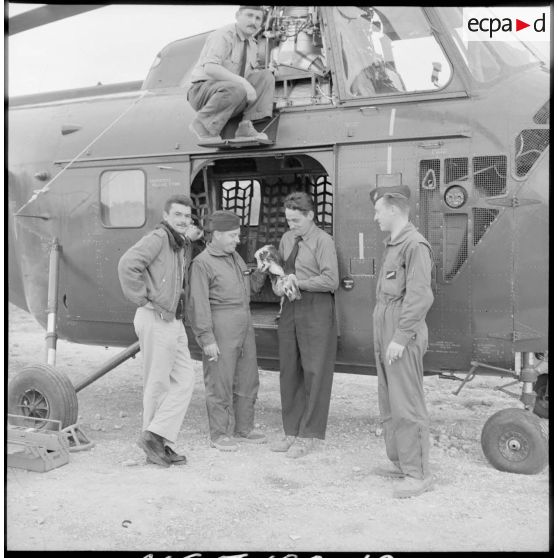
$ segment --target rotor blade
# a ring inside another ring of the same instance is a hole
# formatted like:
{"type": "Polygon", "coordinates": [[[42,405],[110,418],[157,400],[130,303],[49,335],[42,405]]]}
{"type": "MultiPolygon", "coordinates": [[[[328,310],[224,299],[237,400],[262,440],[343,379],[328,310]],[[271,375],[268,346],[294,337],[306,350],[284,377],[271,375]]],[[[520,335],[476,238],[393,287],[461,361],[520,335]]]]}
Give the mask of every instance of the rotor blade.
{"type": "Polygon", "coordinates": [[[46,5],[17,15],[12,17],[8,20],[8,34],[11,35],[35,28],[50,23],[85,12],[106,6],[108,4],[92,5],[46,5]]]}

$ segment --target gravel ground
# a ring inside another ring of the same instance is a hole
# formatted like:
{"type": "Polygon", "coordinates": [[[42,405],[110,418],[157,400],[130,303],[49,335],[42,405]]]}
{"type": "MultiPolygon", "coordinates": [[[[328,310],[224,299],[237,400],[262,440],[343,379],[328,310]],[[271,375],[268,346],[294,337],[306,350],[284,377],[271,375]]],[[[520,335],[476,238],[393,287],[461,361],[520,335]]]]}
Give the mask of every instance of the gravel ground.
{"type": "MultiPolygon", "coordinates": [[[[425,377],[425,390],[431,417],[432,467],[436,480],[434,490],[411,500],[392,499],[393,481],[375,476],[372,468],[386,463],[382,437],[378,437],[377,381],[375,377],[335,374],[327,436],[319,451],[293,461],[262,446],[243,446],[238,453],[223,453],[209,447],[201,364],[196,362],[198,379],[177,447],[188,455],[188,465],[166,469],[147,464],[135,442],[141,425],[141,361],[133,358],[79,393],[79,423],[95,445],[90,451],[70,453],[70,463],[42,474],[8,467],[6,482],[6,545],[9,550],[64,550],[217,551],[226,550],[299,552],[304,551],[547,551],[550,547],[550,497],[548,468],[538,475],[518,475],[496,471],[484,458],[479,441],[483,423],[499,409],[522,406],[518,401],[494,389],[510,380],[498,378],[477,378],[466,386],[457,397],[452,394],[459,384],[434,377],[425,377]]],[[[43,359],[44,332],[29,315],[9,305],[8,365],[10,378],[24,366],[43,359]]],[[[58,341],[57,367],[76,382],[121,349],[80,345],[58,341]]],[[[272,440],[282,435],[277,372],[263,370],[255,420],[272,440]]]]}

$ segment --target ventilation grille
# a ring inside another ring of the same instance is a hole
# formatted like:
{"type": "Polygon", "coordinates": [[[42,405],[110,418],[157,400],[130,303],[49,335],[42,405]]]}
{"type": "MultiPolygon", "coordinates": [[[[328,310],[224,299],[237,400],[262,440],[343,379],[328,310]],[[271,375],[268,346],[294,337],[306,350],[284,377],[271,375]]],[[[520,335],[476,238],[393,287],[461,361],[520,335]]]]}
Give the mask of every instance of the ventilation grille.
{"type": "Polygon", "coordinates": [[[537,112],[534,116],[533,120],[536,124],[545,125],[549,125],[549,101],[547,101],[537,112]]]}
{"type": "Polygon", "coordinates": [[[459,158],[455,158],[445,159],[444,164],[445,175],[444,177],[446,185],[456,181],[463,181],[467,179],[468,175],[468,158],[464,157],[459,158]]]}
{"type": "Polygon", "coordinates": [[[468,214],[445,214],[444,219],[445,223],[444,227],[443,244],[443,262],[444,280],[449,280],[453,279],[468,257],[468,214]]]}
{"type": "Polygon", "coordinates": [[[473,245],[476,246],[497,217],[499,213],[498,209],[478,208],[473,208],[473,245]]]}
{"type": "Polygon", "coordinates": [[[473,158],[473,164],[474,184],[478,194],[482,197],[491,197],[505,194],[506,190],[507,160],[505,156],[484,156],[473,158]]]}
{"type": "MultiPolygon", "coordinates": [[[[420,160],[419,169],[419,230],[431,245],[436,266],[442,269],[444,281],[450,281],[455,278],[468,259],[471,248],[469,244],[470,233],[469,216],[467,212],[447,212],[446,206],[442,203],[440,183],[441,165],[440,160],[420,160]]],[[[507,160],[505,156],[481,156],[473,158],[471,170],[469,159],[465,157],[448,158],[444,160],[444,183],[469,180],[472,172],[475,190],[479,197],[490,197],[505,194],[507,186],[507,160]]],[[[498,216],[500,210],[489,208],[472,208],[472,246],[476,246],[498,216]]]]}
{"type": "Polygon", "coordinates": [[[519,176],[524,176],[526,175],[549,144],[549,135],[550,131],[547,129],[530,129],[528,130],[523,130],[517,137],[515,141],[515,156],[516,174],[519,176]]]}
{"type": "Polygon", "coordinates": [[[433,160],[426,160],[420,161],[419,174],[420,185],[419,206],[419,230],[431,245],[434,259],[437,266],[441,266],[443,235],[443,214],[441,210],[440,195],[440,160],[437,159],[433,160]]]}

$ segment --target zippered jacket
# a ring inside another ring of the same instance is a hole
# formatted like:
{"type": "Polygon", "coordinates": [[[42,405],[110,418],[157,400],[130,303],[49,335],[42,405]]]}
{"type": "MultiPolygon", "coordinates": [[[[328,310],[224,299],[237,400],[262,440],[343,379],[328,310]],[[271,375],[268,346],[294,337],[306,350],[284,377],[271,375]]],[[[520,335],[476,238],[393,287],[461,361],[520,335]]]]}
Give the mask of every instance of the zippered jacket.
{"type": "Polygon", "coordinates": [[[166,322],[175,319],[177,307],[182,293],[187,301],[187,275],[185,271],[191,259],[192,247],[187,238],[185,247],[176,251],[172,249],[167,232],[161,228],[157,228],[139,240],[136,244],[129,248],[121,258],[118,265],[118,273],[122,289],[125,297],[139,307],[145,306],[154,308],[166,322]]]}

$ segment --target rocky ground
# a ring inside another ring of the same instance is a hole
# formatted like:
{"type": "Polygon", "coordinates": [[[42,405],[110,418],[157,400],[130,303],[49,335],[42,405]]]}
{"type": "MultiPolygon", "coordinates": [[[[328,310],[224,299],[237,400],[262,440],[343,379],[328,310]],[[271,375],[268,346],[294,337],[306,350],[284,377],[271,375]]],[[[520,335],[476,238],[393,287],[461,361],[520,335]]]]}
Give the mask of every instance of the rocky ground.
{"type": "MultiPolygon", "coordinates": [[[[496,471],[484,458],[479,441],[482,427],[487,418],[500,409],[520,406],[519,402],[494,388],[510,381],[502,378],[476,378],[456,396],[452,394],[459,384],[434,377],[425,378],[425,391],[431,416],[432,466],[436,479],[435,490],[411,500],[392,499],[393,482],[373,475],[372,468],[385,463],[383,440],[378,435],[377,386],[376,377],[335,374],[327,438],[320,450],[298,460],[290,460],[264,446],[246,446],[236,453],[222,453],[209,447],[201,367],[199,363],[196,387],[177,446],[189,456],[187,466],[164,469],[146,463],[135,443],[141,424],[141,364],[139,358],[130,360],[79,393],[79,423],[95,445],[92,450],[70,453],[70,463],[42,474],[8,467],[6,485],[6,545],[9,550],[101,550],[182,551],[188,550],[355,551],[541,551],[549,549],[550,523],[549,468],[536,475],[518,475],[496,471]]],[[[44,332],[29,315],[10,305],[7,350],[10,377],[32,362],[44,361],[44,332]]],[[[78,345],[58,341],[57,367],[76,382],[120,349],[78,345]]],[[[281,435],[280,404],[277,373],[263,370],[255,420],[272,440],[281,435]]]]}

